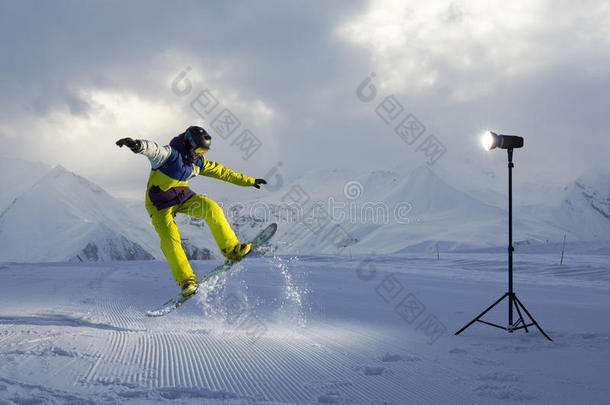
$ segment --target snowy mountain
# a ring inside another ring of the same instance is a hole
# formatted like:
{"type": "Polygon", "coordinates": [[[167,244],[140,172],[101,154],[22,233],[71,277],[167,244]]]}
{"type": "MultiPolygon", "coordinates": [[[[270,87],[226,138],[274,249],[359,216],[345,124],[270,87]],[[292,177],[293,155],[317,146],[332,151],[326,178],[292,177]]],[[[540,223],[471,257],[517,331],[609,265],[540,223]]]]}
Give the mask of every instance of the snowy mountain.
{"type": "MultiPolygon", "coordinates": [[[[234,187],[228,197],[215,196],[213,181],[206,186],[206,193],[221,205],[240,240],[250,240],[267,222],[278,222],[280,227],[271,247],[279,253],[291,254],[332,253],[354,254],[373,251],[379,253],[410,252],[467,251],[504,247],[506,243],[507,211],[500,203],[484,202],[467,192],[452,186],[426,165],[410,171],[379,170],[363,173],[341,169],[317,170],[284,181],[281,188],[256,190],[234,187]]],[[[59,166],[54,168],[17,161],[12,163],[22,168],[34,167],[36,176],[3,194],[5,205],[0,215],[0,261],[95,261],[163,258],[156,235],[142,201],[119,201],[91,182],[59,166]]],[[[516,245],[528,246],[530,251],[556,249],[566,233],[569,244],[585,249],[594,242],[596,252],[610,251],[610,203],[610,176],[599,170],[592,170],[564,188],[562,195],[550,197],[545,203],[514,207],[514,240],[516,245]]],[[[221,258],[215,243],[204,220],[178,215],[176,219],[187,256],[192,259],[221,258]]],[[[191,184],[196,191],[205,181],[196,178],[191,184]]]]}
{"type": "MultiPolygon", "coordinates": [[[[407,172],[392,170],[378,170],[363,174],[338,169],[313,171],[287,182],[282,188],[253,201],[226,201],[228,206],[239,207],[240,216],[233,217],[233,223],[249,223],[252,227],[256,221],[279,221],[281,225],[275,240],[277,252],[286,253],[336,253],[338,248],[329,243],[324,229],[314,233],[300,221],[287,217],[286,212],[292,212],[287,201],[297,191],[307,200],[301,216],[307,218],[308,207],[316,203],[321,205],[329,223],[325,229],[330,229],[331,224],[338,224],[347,232],[344,252],[367,252],[374,251],[379,253],[436,251],[437,247],[442,251],[464,250],[505,245],[507,236],[507,210],[493,204],[484,203],[471,195],[450,185],[426,165],[407,172]]],[[[525,208],[515,207],[514,230],[514,240],[518,243],[544,243],[548,240],[559,241],[563,236],[567,225],[552,219],[552,210],[546,206],[537,205],[525,208]]],[[[579,234],[581,240],[594,239],[585,228],[579,234]]]]}
{"type": "Polygon", "coordinates": [[[565,195],[561,202],[560,207],[554,213],[554,219],[578,239],[585,239],[589,238],[606,240],[610,239],[610,174],[595,170],[590,170],[567,187],[565,195]]]}
{"type": "Polygon", "coordinates": [[[27,190],[14,199],[12,203],[0,214],[0,261],[60,261],[141,260],[161,257],[152,227],[144,222],[126,214],[122,204],[102,189],[85,179],[61,167],[57,166],[47,172],[27,190]]]}

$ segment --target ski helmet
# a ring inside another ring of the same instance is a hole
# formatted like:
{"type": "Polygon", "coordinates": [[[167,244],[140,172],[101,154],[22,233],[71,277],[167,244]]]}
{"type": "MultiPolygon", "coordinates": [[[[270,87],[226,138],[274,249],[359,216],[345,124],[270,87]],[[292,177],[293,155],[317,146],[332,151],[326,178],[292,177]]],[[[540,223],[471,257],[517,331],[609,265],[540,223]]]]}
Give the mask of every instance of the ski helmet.
{"type": "Polygon", "coordinates": [[[185,140],[193,149],[195,153],[202,155],[206,153],[209,149],[211,145],[211,137],[206,130],[200,127],[196,126],[190,126],[185,132],[185,140]]]}

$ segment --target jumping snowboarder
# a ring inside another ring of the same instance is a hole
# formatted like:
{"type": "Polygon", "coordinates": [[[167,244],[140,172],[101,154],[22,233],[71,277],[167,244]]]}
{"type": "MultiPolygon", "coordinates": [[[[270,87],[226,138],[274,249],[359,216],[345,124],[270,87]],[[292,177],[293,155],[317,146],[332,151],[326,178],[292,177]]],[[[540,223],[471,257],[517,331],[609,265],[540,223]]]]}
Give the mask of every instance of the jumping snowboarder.
{"type": "Polygon", "coordinates": [[[126,146],[135,153],[144,155],[150,160],[151,168],[145,198],[145,205],[160,239],[160,245],[178,285],[182,287],[181,295],[186,297],[195,293],[197,289],[196,279],[181,244],[180,236],[174,220],[175,214],[179,213],[205,219],[222,254],[230,260],[238,261],[250,251],[251,243],[240,243],[217,203],[203,195],[197,194],[187,186],[188,180],[199,174],[225,181],[241,186],[250,186],[259,189],[261,184],[267,183],[264,179],[254,178],[233,171],[203,157],[211,147],[211,136],[201,127],[191,126],[183,133],[173,138],[168,146],[160,146],[155,142],[141,139],[123,138],[115,142],[119,147],[126,146]]]}

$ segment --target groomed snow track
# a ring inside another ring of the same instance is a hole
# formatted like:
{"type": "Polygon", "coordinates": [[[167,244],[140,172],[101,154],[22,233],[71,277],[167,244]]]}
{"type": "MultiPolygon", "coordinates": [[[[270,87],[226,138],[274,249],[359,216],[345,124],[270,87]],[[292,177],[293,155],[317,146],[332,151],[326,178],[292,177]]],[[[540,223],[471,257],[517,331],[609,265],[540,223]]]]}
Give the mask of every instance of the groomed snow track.
{"type": "MultiPolygon", "coordinates": [[[[539,383],[536,371],[530,373],[532,384],[519,376],[519,355],[533,350],[540,355],[558,356],[557,347],[570,338],[580,352],[597,352],[609,343],[602,333],[572,336],[554,329],[552,319],[544,318],[549,333],[560,340],[552,345],[533,333],[511,336],[476,327],[465,338],[446,335],[434,345],[428,344],[426,335],[401,320],[375,289],[380,285],[358,279],[352,269],[358,261],[339,270],[323,269],[333,262],[321,259],[312,267],[307,258],[291,265],[292,279],[285,277],[286,261],[255,257],[222,284],[236,286],[232,293],[248,301],[248,314],[262,323],[262,332],[254,335],[227,312],[209,314],[228,303],[207,301],[205,294],[167,317],[147,318],[143,312],[173,294],[175,287],[165,263],[157,262],[78,264],[5,264],[0,270],[1,289],[0,322],[0,399],[20,403],[149,403],[153,402],[240,404],[261,403],[420,404],[545,402],[532,388],[539,383]],[[36,294],[23,299],[19,289],[33,279],[37,280],[36,294]],[[300,292],[298,309],[284,301],[285,293],[295,294],[300,292]],[[306,286],[297,275],[305,269],[311,269],[306,286]]],[[[466,321],[468,316],[458,311],[441,313],[430,297],[442,297],[447,291],[434,287],[445,277],[441,271],[424,283],[415,276],[406,279],[414,283],[404,287],[414,293],[444,320],[466,321]]],[[[450,298],[468,311],[487,302],[467,304],[458,300],[459,294],[450,298]]],[[[213,268],[214,262],[197,262],[197,269],[213,268]]],[[[528,301],[528,305],[539,310],[540,304],[528,301]]]]}

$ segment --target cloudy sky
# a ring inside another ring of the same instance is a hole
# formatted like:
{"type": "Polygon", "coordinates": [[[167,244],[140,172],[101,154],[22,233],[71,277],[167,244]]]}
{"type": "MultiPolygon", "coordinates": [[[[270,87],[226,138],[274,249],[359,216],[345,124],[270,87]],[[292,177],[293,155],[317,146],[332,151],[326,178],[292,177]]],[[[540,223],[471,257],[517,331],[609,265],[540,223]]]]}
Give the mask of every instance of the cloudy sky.
{"type": "Polygon", "coordinates": [[[593,165],[608,169],[610,86],[610,4],[603,1],[404,1],[376,0],[341,2],[278,1],[244,2],[0,1],[0,155],[64,165],[120,196],[137,196],[143,192],[149,167],[147,161],[113,145],[115,140],[127,136],[165,143],[193,123],[210,128],[217,117],[218,126],[209,158],[259,178],[280,162],[282,173],[288,177],[316,168],[346,167],[362,170],[427,164],[434,160],[432,169],[481,182],[473,173],[505,170],[505,154],[481,151],[478,135],[487,128],[524,137],[526,147],[515,155],[521,176],[542,181],[572,179],[593,165]],[[414,118],[424,127],[418,132],[413,125],[401,139],[395,128],[412,123],[414,118]],[[228,112],[239,126],[222,126],[228,112]]]}

